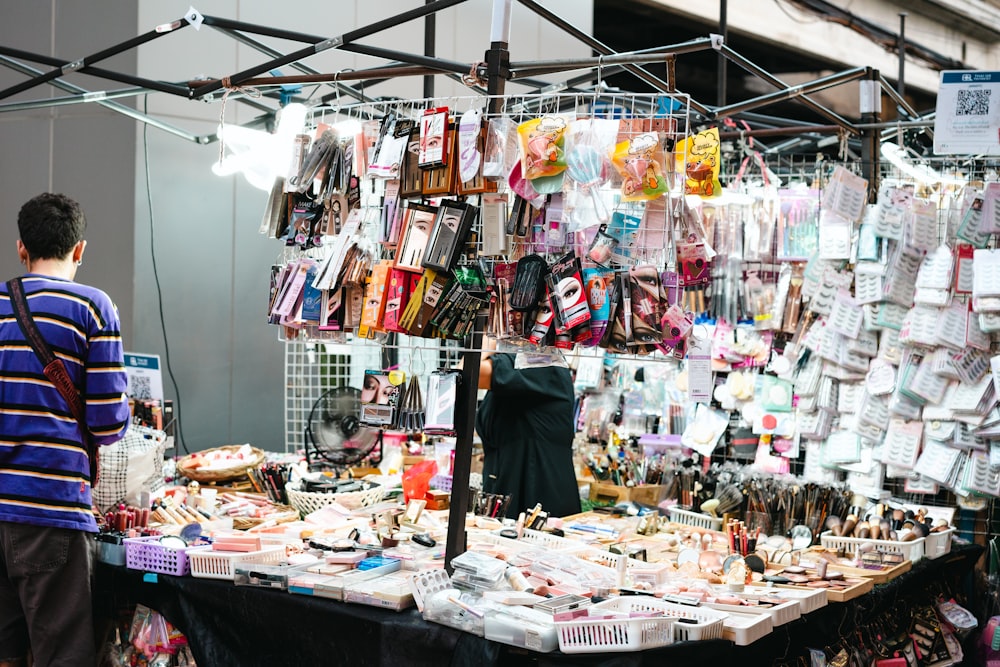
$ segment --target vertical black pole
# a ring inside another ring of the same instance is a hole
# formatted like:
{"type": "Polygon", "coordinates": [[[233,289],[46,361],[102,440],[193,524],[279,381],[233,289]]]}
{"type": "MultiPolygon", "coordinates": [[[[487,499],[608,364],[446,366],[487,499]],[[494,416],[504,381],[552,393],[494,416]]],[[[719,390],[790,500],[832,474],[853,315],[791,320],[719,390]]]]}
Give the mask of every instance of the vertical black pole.
{"type": "Polygon", "coordinates": [[[897,91],[901,97],[905,98],[905,61],[906,49],[905,28],[906,12],[899,12],[900,24],[899,34],[897,43],[898,55],[898,72],[897,91]]]}
{"type": "MultiPolygon", "coordinates": [[[[424,55],[430,57],[435,57],[436,33],[436,14],[432,13],[424,17],[424,55]]],[[[424,98],[433,98],[434,94],[434,75],[428,75],[423,77],[423,94],[424,98]]],[[[425,5],[431,4],[434,0],[425,0],[425,5]]]]}
{"type": "MultiPolygon", "coordinates": [[[[481,311],[477,316],[473,334],[467,351],[463,353],[462,383],[456,403],[456,443],[445,557],[445,567],[449,574],[453,573],[452,560],[466,550],[465,522],[469,507],[469,478],[471,471],[480,364],[482,357],[481,352],[486,321],[485,311],[481,311]]],[[[509,78],[509,20],[512,0],[494,0],[493,22],[491,44],[485,55],[487,70],[488,114],[493,115],[501,111],[506,78],[509,78]]]]}
{"type": "MultiPolygon", "coordinates": [[[[876,202],[879,188],[880,172],[880,131],[872,127],[865,127],[862,131],[862,153],[861,160],[864,178],[868,180],[868,202],[872,204],[876,202]]],[[[861,110],[861,124],[872,124],[880,122],[881,98],[881,89],[880,74],[878,70],[869,68],[867,77],[859,82],[859,86],[867,87],[867,91],[863,90],[860,96],[862,106],[861,110]]]]}
{"type": "MultiPolygon", "coordinates": [[[[727,98],[727,59],[721,52],[718,54],[717,77],[717,102],[718,106],[725,106],[727,98]]],[[[719,8],[720,12],[719,27],[719,31],[723,38],[723,43],[728,45],[727,4],[727,0],[720,0],[719,8]]]]}

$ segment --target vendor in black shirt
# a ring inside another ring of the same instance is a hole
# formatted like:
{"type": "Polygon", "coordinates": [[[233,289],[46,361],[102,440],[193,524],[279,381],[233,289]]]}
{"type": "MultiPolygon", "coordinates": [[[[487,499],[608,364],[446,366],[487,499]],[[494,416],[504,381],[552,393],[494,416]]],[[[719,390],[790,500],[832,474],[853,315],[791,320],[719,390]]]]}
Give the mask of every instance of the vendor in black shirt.
{"type": "Polygon", "coordinates": [[[483,359],[480,369],[480,388],[489,390],[481,404],[476,417],[476,428],[484,447],[483,492],[512,495],[506,514],[513,517],[538,503],[551,516],[563,517],[581,511],[572,452],[574,436],[574,395],[572,378],[568,368],[554,366],[515,368],[515,354],[497,353],[483,359]]]}

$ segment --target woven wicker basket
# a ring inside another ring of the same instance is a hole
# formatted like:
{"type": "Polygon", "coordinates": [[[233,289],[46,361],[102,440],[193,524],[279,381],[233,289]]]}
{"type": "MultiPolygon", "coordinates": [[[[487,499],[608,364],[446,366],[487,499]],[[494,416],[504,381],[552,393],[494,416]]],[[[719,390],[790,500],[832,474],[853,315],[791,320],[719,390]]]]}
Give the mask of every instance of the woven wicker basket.
{"type": "MultiPolygon", "coordinates": [[[[194,468],[190,467],[197,459],[194,454],[189,454],[178,461],[176,466],[178,473],[200,483],[215,483],[229,481],[245,477],[247,468],[256,468],[265,461],[265,451],[251,446],[253,457],[249,460],[227,468],[216,468],[210,469],[194,468]]],[[[229,445],[199,452],[202,455],[216,451],[237,452],[242,446],[240,445],[229,445]]]]}
{"type": "Polygon", "coordinates": [[[350,509],[355,509],[376,504],[381,501],[384,493],[384,486],[378,485],[362,491],[339,493],[305,492],[290,486],[286,488],[290,504],[305,516],[331,503],[336,502],[350,509]]]}
{"type": "Polygon", "coordinates": [[[272,513],[264,517],[234,517],[233,522],[233,528],[237,530],[246,530],[257,526],[265,522],[272,521],[277,524],[286,523],[299,520],[300,516],[299,510],[294,507],[285,505],[277,505],[272,513]]]}

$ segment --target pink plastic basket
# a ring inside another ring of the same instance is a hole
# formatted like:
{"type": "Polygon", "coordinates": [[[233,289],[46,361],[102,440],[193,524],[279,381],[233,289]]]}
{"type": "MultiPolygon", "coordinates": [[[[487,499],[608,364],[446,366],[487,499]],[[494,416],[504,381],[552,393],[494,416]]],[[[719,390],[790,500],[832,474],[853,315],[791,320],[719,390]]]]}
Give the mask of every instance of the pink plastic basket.
{"type": "Polygon", "coordinates": [[[445,491],[452,491],[452,475],[444,475],[438,474],[431,478],[429,484],[430,488],[445,491]]]}
{"type": "Polygon", "coordinates": [[[159,535],[150,537],[128,538],[123,541],[126,547],[126,568],[178,576],[184,576],[190,574],[190,566],[187,555],[187,548],[173,548],[159,544],[159,535]]]}

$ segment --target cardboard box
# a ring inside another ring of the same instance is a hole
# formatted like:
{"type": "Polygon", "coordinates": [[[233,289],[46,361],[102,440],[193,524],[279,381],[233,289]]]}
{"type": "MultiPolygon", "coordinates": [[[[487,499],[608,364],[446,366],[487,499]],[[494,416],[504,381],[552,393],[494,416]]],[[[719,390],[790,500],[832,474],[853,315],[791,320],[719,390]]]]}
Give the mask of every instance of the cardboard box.
{"type": "Polygon", "coordinates": [[[590,500],[596,502],[606,502],[614,504],[625,501],[631,501],[646,505],[656,505],[665,498],[667,490],[667,485],[644,485],[629,487],[594,481],[590,483],[590,500]]]}

